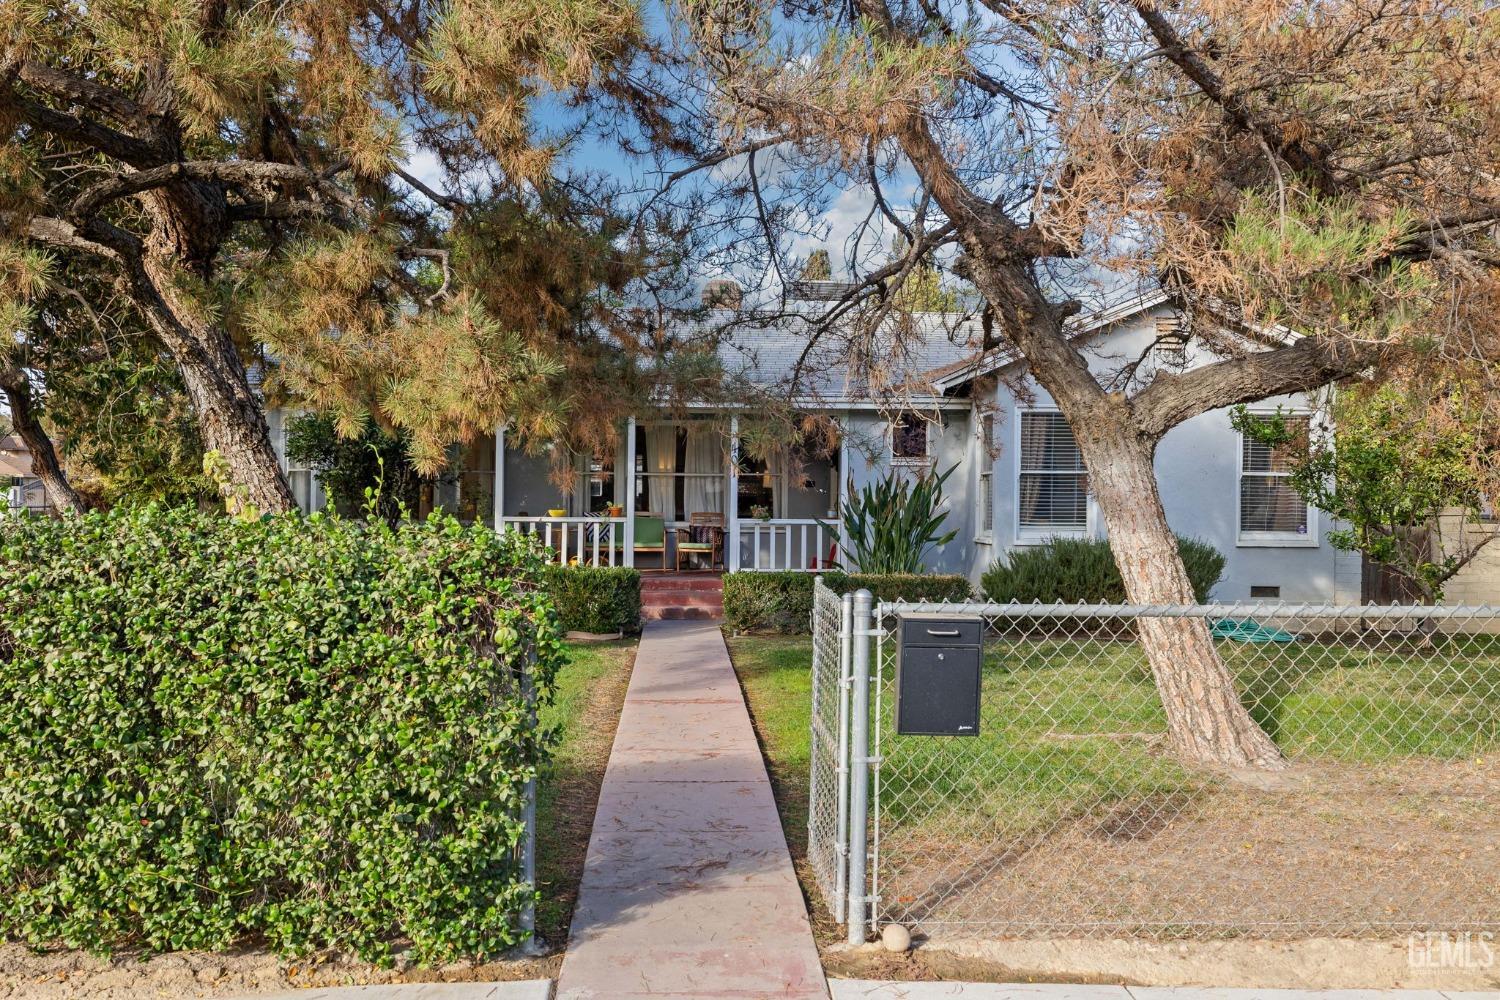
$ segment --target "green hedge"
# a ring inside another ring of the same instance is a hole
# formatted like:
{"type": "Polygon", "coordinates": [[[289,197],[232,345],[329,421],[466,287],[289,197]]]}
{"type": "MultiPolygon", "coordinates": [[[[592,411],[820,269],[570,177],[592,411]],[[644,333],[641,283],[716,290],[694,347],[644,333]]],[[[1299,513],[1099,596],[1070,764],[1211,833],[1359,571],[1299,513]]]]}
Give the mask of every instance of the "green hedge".
{"type": "MultiPolygon", "coordinates": [[[[1126,603],[1125,588],[1109,544],[1105,540],[1059,538],[1035,547],[1014,549],[985,572],[981,580],[981,589],[987,600],[999,603],[1126,603]]],[[[1194,539],[1178,538],[1178,545],[1198,602],[1206,603],[1213,588],[1222,577],[1226,564],[1225,557],[1211,545],[1194,539]]]]}
{"type": "Polygon", "coordinates": [[[637,569],[624,567],[584,567],[555,565],[548,567],[546,574],[546,588],[556,607],[561,626],[566,631],[578,631],[595,633],[636,632],[640,630],[641,608],[641,575],[637,569]]]}
{"type": "MultiPolygon", "coordinates": [[[[734,631],[779,634],[808,634],[812,609],[814,574],[799,572],[738,572],[725,575],[723,600],[726,625],[734,631]]],[[[833,572],[823,574],[824,583],[840,594],[866,588],[879,600],[938,601],[968,601],[974,592],[968,578],[956,575],[867,575],[833,572]]]]}
{"type": "Polygon", "coordinates": [[[516,672],[531,644],[540,651],[534,680],[545,701],[560,657],[559,632],[541,581],[541,555],[521,536],[466,529],[449,517],[366,528],[333,517],[289,515],[248,523],[195,511],[134,508],[76,518],[11,518],[0,533],[0,884],[0,937],[87,948],[224,949],[241,940],[262,940],[284,954],[332,947],[382,961],[396,939],[407,938],[421,964],[495,954],[519,941],[518,913],[533,898],[513,858],[522,834],[523,788],[545,758],[549,739],[531,724],[516,672]]]}

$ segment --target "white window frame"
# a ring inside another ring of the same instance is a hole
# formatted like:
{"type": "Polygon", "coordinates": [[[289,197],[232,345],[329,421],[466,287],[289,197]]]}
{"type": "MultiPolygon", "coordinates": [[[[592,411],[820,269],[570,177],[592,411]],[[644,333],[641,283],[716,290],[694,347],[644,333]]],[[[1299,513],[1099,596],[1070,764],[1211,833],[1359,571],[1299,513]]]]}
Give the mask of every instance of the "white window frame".
{"type": "Polygon", "coordinates": [[[915,409],[900,412],[888,421],[887,434],[887,448],[892,467],[899,468],[927,468],[933,464],[933,445],[932,422],[915,409]],[[922,457],[897,456],[895,452],[896,433],[902,418],[908,415],[913,416],[921,423],[924,437],[924,453],[922,457]]]}
{"type": "Polygon", "coordinates": [[[1014,486],[1013,525],[1015,544],[1019,546],[1041,545],[1054,538],[1094,538],[1096,527],[1096,505],[1091,491],[1086,492],[1085,525],[1081,528],[1053,528],[1041,529],[1023,526],[1021,519],[1021,478],[1026,471],[1035,472],[1039,470],[1024,470],[1022,450],[1022,426],[1025,414],[1062,414],[1057,407],[1033,406],[1016,409],[1012,442],[1015,456],[1013,482],[1014,486]]]}
{"type": "MultiPolygon", "coordinates": [[[[1234,485],[1236,537],[1236,546],[1242,548],[1317,548],[1320,544],[1319,510],[1311,504],[1306,505],[1306,532],[1246,531],[1242,529],[1243,478],[1246,474],[1244,463],[1244,431],[1235,431],[1236,476],[1234,485]]],[[[1250,417],[1261,418],[1281,416],[1307,419],[1310,433],[1316,430],[1316,413],[1306,408],[1261,408],[1248,409],[1250,417]]],[[[1268,475],[1258,471],[1252,475],[1268,475]]]]}
{"type": "Polygon", "coordinates": [[[974,541],[980,544],[993,544],[995,512],[994,479],[995,460],[992,453],[994,435],[995,413],[976,411],[974,415],[976,428],[976,500],[974,541]],[[989,511],[986,513],[986,495],[988,491],[989,511]]]}
{"type": "Polygon", "coordinates": [[[305,474],[308,478],[309,508],[303,508],[299,502],[298,507],[306,514],[325,510],[329,503],[319,475],[316,470],[306,466],[293,467],[288,451],[289,421],[305,415],[307,411],[278,409],[278,424],[275,444],[280,447],[273,447],[283,474],[295,499],[296,487],[292,478],[296,475],[305,474]]]}

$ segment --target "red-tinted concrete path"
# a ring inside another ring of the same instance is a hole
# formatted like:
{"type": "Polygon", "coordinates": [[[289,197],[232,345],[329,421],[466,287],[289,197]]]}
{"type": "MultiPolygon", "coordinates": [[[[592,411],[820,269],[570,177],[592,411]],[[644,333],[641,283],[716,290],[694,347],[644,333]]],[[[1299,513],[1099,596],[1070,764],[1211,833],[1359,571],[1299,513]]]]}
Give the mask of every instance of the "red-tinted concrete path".
{"type": "Polygon", "coordinates": [[[713,623],[650,622],[641,642],[600,797],[568,947],[557,989],[557,1000],[651,997],[749,998],[786,997],[827,1000],[828,993],[757,742],[719,630],[713,623]]]}

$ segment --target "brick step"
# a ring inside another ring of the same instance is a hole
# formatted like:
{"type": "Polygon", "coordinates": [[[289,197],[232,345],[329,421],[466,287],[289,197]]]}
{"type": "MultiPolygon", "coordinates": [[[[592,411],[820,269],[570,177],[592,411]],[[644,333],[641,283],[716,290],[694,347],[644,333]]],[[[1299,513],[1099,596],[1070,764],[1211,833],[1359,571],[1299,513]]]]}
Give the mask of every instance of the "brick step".
{"type": "Polygon", "coordinates": [[[647,607],[643,608],[642,617],[646,620],[717,620],[722,618],[722,608],[698,607],[647,607]]]}
{"type": "Polygon", "coordinates": [[[722,604],[722,593],[699,590],[673,590],[671,591],[656,591],[642,594],[642,602],[646,604],[667,605],[676,603],[691,604],[711,603],[722,604]]]}
{"type": "Polygon", "coordinates": [[[722,577],[706,575],[701,577],[679,576],[669,576],[657,577],[643,576],[642,581],[642,593],[666,591],[676,592],[685,590],[722,592],[722,577]]]}

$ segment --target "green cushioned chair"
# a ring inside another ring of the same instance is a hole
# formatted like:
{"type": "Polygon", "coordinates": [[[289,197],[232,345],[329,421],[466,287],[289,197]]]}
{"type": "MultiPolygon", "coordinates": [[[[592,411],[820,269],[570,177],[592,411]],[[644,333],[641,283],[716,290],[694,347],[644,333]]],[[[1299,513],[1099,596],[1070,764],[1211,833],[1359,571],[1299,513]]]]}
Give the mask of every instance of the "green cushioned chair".
{"type": "Polygon", "coordinates": [[[659,515],[649,514],[637,514],[634,519],[634,532],[633,553],[638,554],[643,552],[660,554],[665,569],[665,518],[659,515]]]}

